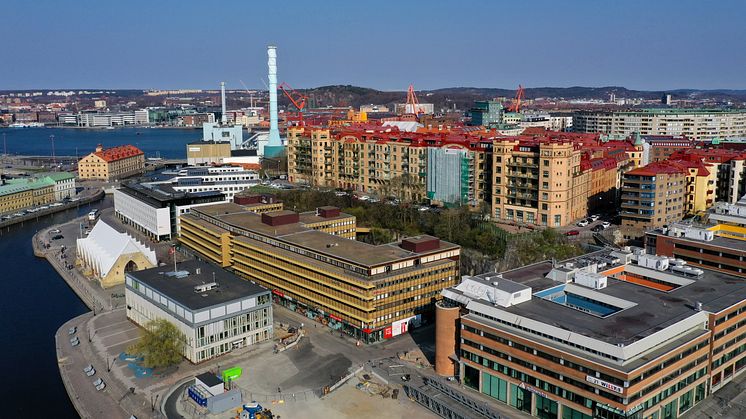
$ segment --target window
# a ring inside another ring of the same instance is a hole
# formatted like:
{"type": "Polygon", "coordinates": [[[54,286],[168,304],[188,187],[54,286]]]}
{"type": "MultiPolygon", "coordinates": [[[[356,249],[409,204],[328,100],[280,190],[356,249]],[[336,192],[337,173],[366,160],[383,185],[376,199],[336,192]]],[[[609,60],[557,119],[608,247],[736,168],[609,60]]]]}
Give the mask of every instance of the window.
{"type": "Polygon", "coordinates": [[[554,218],[554,226],[557,227],[561,226],[561,215],[555,215],[554,218]]]}

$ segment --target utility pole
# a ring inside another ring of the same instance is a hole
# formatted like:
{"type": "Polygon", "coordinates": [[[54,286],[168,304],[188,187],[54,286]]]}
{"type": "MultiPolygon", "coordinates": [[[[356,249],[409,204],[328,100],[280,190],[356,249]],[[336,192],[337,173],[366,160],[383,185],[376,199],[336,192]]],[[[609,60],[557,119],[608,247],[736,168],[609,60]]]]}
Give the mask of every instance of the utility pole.
{"type": "Polygon", "coordinates": [[[54,143],[54,135],[50,135],[51,146],[52,152],[52,158],[53,164],[57,165],[56,164],[56,161],[54,143]]]}

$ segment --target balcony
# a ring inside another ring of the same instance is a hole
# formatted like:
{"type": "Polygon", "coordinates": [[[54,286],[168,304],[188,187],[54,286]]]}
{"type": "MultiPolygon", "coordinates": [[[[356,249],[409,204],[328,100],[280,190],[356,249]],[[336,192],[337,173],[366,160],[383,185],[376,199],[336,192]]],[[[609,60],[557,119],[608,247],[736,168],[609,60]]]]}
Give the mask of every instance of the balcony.
{"type": "Polygon", "coordinates": [[[532,173],[526,172],[528,173],[514,172],[509,172],[508,175],[510,177],[515,177],[533,179],[538,179],[540,174],[536,173],[532,173]]]}
{"type": "Polygon", "coordinates": [[[537,168],[540,167],[536,164],[531,163],[515,162],[509,162],[508,161],[507,166],[511,167],[526,168],[537,168]]]}

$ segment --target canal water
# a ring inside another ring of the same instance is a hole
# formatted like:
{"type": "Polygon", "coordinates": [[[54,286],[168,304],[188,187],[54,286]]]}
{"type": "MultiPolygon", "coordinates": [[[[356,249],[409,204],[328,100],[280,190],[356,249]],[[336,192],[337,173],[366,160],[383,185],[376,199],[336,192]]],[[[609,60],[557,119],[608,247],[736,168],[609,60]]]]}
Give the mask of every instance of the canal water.
{"type": "MultiPolygon", "coordinates": [[[[37,417],[74,418],[78,416],[68,397],[58,371],[54,335],[59,327],[68,320],[89,310],[45,259],[34,257],[31,243],[33,235],[39,230],[54,224],[59,224],[86,213],[91,209],[88,204],[76,209],[72,209],[33,221],[4,228],[0,235],[0,318],[6,331],[0,341],[0,348],[4,377],[0,381],[0,399],[4,401],[0,417],[37,417]]],[[[101,202],[92,204],[98,207],[102,206],[101,202]]]]}
{"type": "Polygon", "coordinates": [[[0,154],[4,153],[20,155],[52,156],[52,141],[49,136],[54,136],[54,152],[56,156],[84,156],[95,150],[97,144],[102,144],[105,148],[127,144],[135,145],[143,151],[148,158],[157,157],[175,159],[186,159],[186,144],[193,141],[199,141],[202,137],[202,131],[195,129],[149,128],[84,129],[78,128],[0,128],[0,154]]]}

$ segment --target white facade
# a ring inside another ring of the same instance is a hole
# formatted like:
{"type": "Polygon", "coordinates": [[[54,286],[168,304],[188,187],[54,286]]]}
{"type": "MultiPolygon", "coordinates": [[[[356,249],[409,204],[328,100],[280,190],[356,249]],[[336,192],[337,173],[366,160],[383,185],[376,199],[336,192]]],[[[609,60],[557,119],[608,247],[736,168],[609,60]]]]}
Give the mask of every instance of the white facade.
{"type": "Polygon", "coordinates": [[[149,124],[149,111],[146,109],[142,110],[136,110],[134,113],[134,123],[138,125],[145,125],[149,124]]]}
{"type": "MultiPolygon", "coordinates": [[[[128,319],[143,327],[152,320],[165,319],[177,327],[183,334],[185,338],[182,354],[192,363],[198,363],[229,352],[234,349],[270,340],[273,336],[272,309],[269,292],[262,294],[249,296],[195,311],[177,301],[173,298],[158,291],[137,280],[136,276],[127,274],[125,292],[128,319]]],[[[174,282],[180,280],[173,277],[174,282]]]]}
{"type": "Polygon", "coordinates": [[[73,198],[76,194],[76,188],[75,177],[71,177],[67,179],[58,179],[60,180],[53,179],[55,183],[54,187],[55,199],[56,201],[60,201],[66,198],[73,198]]]}
{"type": "Polygon", "coordinates": [[[243,143],[243,125],[222,125],[218,123],[203,123],[203,141],[229,141],[231,144],[231,149],[234,150],[240,149],[243,143]]]}
{"type": "Polygon", "coordinates": [[[715,139],[741,137],[746,136],[746,111],[742,109],[731,110],[683,109],[624,111],[620,112],[612,111],[584,111],[576,112],[573,116],[573,129],[578,132],[601,133],[616,138],[625,138],[636,133],[644,135],[685,136],[690,139],[707,141],[715,139]]]}
{"type": "Polygon", "coordinates": [[[160,238],[170,238],[172,234],[169,208],[159,208],[152,206],[145,202],[137,199],[115,188],[114,195],[114,199],[115,213],[122,219],[124,219],[133,225],[139,230],[153,237],[160,238]]]}

